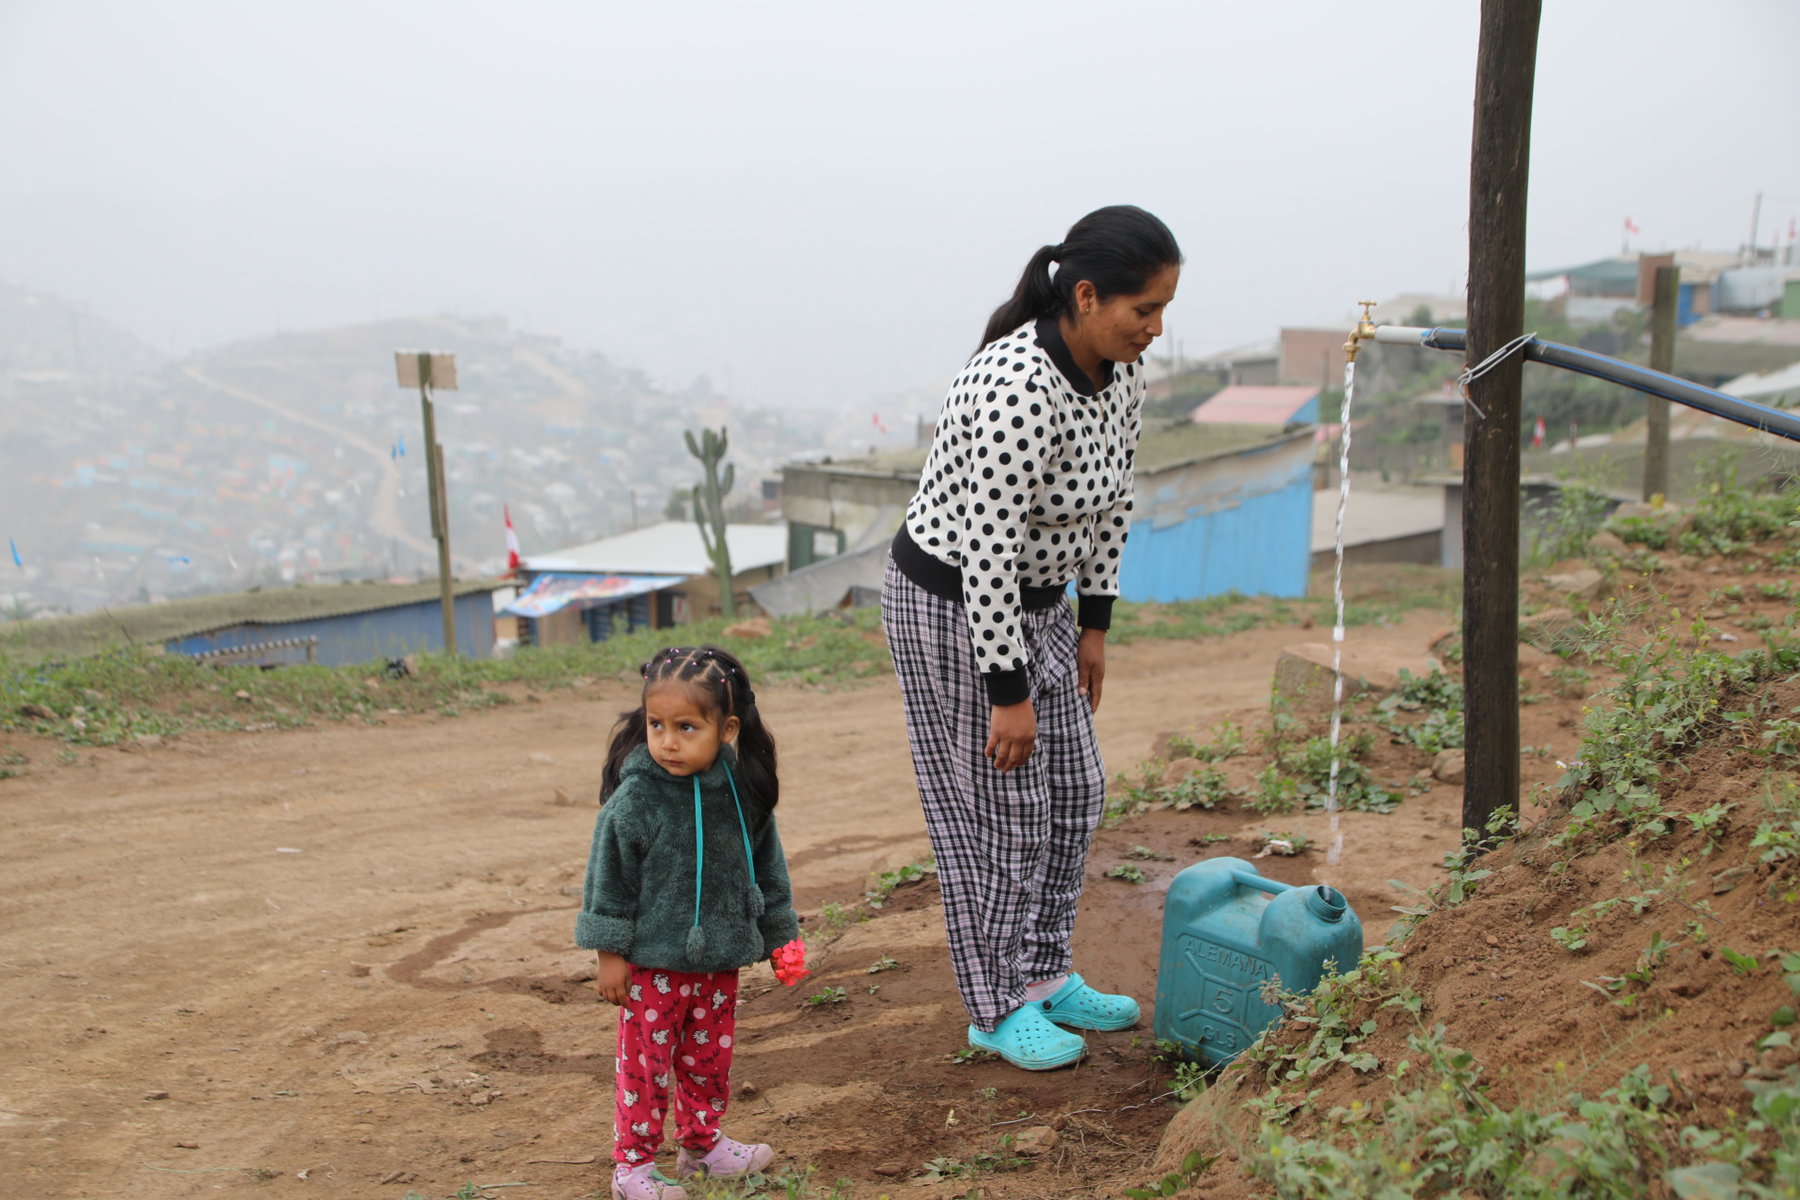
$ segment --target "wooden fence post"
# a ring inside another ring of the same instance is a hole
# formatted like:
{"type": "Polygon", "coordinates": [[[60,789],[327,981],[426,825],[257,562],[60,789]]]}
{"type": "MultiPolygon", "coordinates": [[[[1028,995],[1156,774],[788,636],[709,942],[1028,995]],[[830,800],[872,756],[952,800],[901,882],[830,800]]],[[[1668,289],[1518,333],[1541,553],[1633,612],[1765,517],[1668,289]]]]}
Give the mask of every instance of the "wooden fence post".
{"type": "MultiPolygon", "coordinates": [[[[1463,587],[1465,727],[1464,829],[1483,831],[1495,811],[1519,805],[1518,616],[1520,541],[1520,462],[1522,353],[1515,350],[1469,386],[1470,408],[1465,412],[1464,579],[1463,587]]],[[[1471,159],[1467,363],[1474,367],[1522,334],[1530,123],[1541,0],[1482,0],[1471,159]]]]}

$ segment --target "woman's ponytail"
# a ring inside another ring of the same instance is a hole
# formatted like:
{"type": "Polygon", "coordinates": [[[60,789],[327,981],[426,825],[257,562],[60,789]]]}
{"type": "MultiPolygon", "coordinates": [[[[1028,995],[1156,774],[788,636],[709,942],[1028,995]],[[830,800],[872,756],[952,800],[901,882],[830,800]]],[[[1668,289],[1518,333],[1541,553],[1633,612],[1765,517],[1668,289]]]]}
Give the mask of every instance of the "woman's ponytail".
{"type": "Polygon", "coordinates": [[[1061,246],[1044,245],[1029,260],[1012,296],[994,311],[989,320],[981,344],[985,346],[1022,325],[1059,311],[1063,301],[1052,282],[1051,265],[1060,258],[1061,246]]]}

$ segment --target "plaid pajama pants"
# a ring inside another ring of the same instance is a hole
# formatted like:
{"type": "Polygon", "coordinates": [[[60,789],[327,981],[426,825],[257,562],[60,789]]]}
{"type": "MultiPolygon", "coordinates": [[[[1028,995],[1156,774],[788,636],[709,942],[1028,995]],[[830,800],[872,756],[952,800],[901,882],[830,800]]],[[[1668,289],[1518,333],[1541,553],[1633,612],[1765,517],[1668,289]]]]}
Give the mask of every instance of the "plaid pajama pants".
{"type": "Polygon", "coordinates": [[[1089,843],[1104,809],[1105,773],[1087,700],[1077,694],[1078,629],[1068,603],[1021,614],[1038,738],[1028,763],[1002,774],[984,754],[992,710],[976,665],[963,605],[932,595],[907,578],[889,559],[882,597],[883,617],[903,699],[908,738],[943,900],[947,937],[957,986],[974,1025],[987,1033],[1023,1002],[1026,984],[1067,973],[1071,966],[1071,940],[1089,843]]]}

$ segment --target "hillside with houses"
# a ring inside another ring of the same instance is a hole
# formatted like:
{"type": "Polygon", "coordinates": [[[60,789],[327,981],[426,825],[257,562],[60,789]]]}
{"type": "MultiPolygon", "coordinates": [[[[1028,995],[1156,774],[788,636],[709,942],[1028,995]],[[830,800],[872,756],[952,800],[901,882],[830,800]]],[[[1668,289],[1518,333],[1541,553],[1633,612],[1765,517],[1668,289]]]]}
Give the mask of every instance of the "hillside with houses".
{"type": "Polygon", "coordinates": [[[236,342],[173,360],[71,303],[14,288],[0,288],[0,502],[19,561],[6,563],[0,603],[11,614],[70,612],[254,587],[436,575],[428,516],[419,395],[396,384],[393,354],[401,348],[444,348],[458,355],[459,388],[436,396],[438,438],[445,452],[454,570],[467,577],[505,563],[504,509],[526,548],[548,550],[655,523],[695,481],[681,433],[697,425],[731,425],[740,518],[763,519],[761,480],[826,436],[853,437],[834,418],[743,409],[700,385],[675,394],[597,354],[514,329],[504,319],[431,318],[400,320],[236,342]]]}

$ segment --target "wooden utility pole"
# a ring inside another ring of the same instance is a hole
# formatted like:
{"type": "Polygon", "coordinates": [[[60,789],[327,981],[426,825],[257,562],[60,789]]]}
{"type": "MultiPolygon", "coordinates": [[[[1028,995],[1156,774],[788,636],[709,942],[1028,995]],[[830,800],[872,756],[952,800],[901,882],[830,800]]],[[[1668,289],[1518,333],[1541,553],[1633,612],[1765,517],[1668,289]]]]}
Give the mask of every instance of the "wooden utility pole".
{"type": "MultiPolygon", "coordinates": [[[[1515,350],[1468,386],[1470,405],[1465,414],[1465,459],[1463,508],[1465,753],[1463,828],[1482,831],[1497,809],[1518,809],[1520,790],[1518,684],[1518,606],[1520,538],[1520,450],[1523,354],[1515,350]]],[[[1467,363],[1474,367],[1521,335],[1523,326],[1529,137],[1541,0],[1482,0],[1476,77],[1470,195],[1467,363]]]]}
{"type": "Polygon", "coordinates": [[[397,377],[401,386],[417,386],[420,392],[431,531],[436,540],[444,645],[446,654],[456,655],[456,629],[448,520],[446,476],[441,446],[436,442],[435,407],[431,394],[434,389],[457,389],[454,355],[440,352],[397,351],[396,356],[397,377]]]}
{"type": "MultiPolygon", "coordinates": [[[[1651,328],[1650,369],[1672,374],[1679,289],[1679,268],[1675,266],[1658,266],[1655,271],[1651,328]]],[[[1656,396],[1646,396],[1646,443],[1642,497],[1646,501],[1669,494],[1670,401],[1656,396]]]]}

